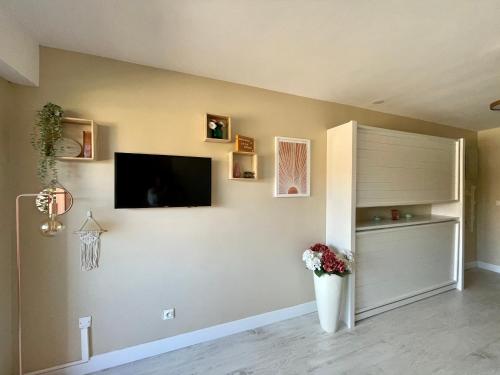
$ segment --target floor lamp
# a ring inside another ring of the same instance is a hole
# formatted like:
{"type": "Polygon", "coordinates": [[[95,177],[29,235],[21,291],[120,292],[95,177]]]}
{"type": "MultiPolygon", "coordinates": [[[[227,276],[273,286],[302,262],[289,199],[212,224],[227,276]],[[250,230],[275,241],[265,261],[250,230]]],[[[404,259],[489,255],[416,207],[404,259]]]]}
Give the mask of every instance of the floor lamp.
{"type": "Polygon", "coordinates": [[[49,219],[40,226],[41,233],[45,236],[55,236],[64,229],[64,225],[57,220],[57,216],[68,212],[71,208],[73,203],[73,199],[70,193],[62,187],[52,187],[43,190],[41,193],[31,194],[21,194],[16,197],[16,253],[17,275],[17,290],[18,312],[18,347],[19,375],[23,375],[22,354],[22,310],[21,287],[21,258],[20,235],[20,202],[22,199],[29,198],[35,199],[37,208],[48,215],[49,219]]]}

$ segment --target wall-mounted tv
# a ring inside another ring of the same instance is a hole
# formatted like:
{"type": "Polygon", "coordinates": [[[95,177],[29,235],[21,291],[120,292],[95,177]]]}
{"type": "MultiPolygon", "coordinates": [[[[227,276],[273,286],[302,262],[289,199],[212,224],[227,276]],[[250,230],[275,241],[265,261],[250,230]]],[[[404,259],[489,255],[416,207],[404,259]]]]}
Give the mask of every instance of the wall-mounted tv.
{"type": "Polygon", "coordinates": [[[181,207],[211,206],[211,158],[182,156],[123,153],[115,153],[115,208],[181,207]]]}

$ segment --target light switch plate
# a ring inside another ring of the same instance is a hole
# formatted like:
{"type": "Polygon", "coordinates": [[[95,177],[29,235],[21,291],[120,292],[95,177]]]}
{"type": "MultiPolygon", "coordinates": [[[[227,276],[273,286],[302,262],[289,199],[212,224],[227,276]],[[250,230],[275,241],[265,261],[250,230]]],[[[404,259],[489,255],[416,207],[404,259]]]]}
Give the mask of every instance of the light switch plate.
{"type": "Polygon", "coordinates": [[[169,309],[163,310],[162,317],[163,320],[167,320],[174,319],[175,317],[175,310],[176,309],[173,308],[169,309]]]}
{"type": "Polygon", "coordinates": [[[83,317],[79,318],[79,327],[80,329],[89,328],[91,325],[91,316],[87,316],[89,317],[83,317]]]}

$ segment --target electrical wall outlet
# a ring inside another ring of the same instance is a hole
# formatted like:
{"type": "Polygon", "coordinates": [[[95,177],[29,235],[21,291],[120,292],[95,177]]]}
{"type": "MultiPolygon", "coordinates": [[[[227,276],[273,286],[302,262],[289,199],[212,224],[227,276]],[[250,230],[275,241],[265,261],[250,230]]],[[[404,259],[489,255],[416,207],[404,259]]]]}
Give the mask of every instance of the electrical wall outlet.
{"type": "Polygon", "coordinates": [[[90,328],[91,324],[91,316],[87,316],[89,317],[83,317],[79,318],[79,328],[82,329],[86,328],[90,328]]]}
{"type": "Polygon", "coordinates": [[[163,320],[167,320],[174,319],[175,317],[175,310],[174,308],[170,308],[170,309],[163,310],[162,317],[163,320]]]}

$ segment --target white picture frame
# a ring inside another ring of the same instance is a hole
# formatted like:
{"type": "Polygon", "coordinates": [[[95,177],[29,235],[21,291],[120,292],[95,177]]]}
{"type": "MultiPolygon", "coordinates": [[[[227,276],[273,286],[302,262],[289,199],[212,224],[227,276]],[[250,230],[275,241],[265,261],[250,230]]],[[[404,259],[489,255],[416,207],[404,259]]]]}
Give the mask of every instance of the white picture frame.
{"type": "Polygon", "coordinates": [[[310,161],[311,143],[309,139],[282,137],[275,137],[275,174],[274,197],[283,198],[310,197],[310,161]]]}

